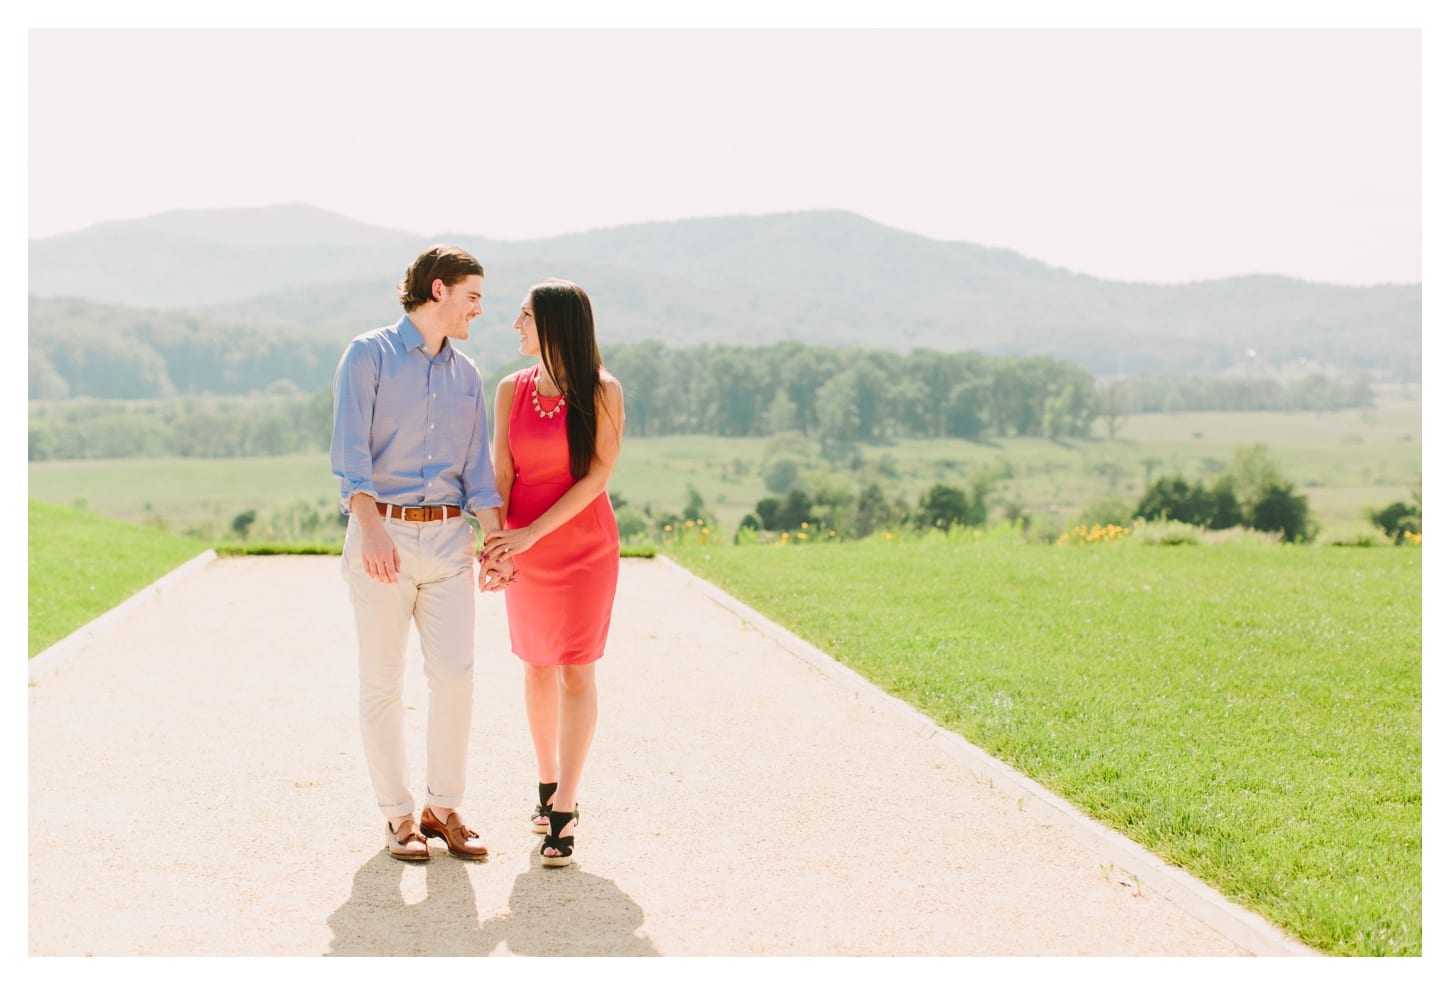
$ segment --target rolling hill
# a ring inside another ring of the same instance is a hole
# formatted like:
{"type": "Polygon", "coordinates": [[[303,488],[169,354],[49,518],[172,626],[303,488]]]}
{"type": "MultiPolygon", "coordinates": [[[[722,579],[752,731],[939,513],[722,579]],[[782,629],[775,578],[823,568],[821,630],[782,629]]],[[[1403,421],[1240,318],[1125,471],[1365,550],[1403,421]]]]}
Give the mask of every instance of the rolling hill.
{"type": "Polygon", "coordinates": [[[392,287],[413,255],[430,242],[456,242],[477,254],[486,267],[485,310],[464,348],[485,361],[507,360],[515,351],[510,325],[527,286],[543,276],[568,276],[590,290],[603,344],[656,339],[673,346],[705,344],[764,345],[787,339],[828,346],[982,352],[991,355],[1045,355],[1074,361],[1100,377],[1138,373],[1282,375],[1309,369],[1415,382],[1421,375],[1421,285],[1346,287],[1266,275],[1173,285],[1110,282],[1056,268],[1008,250],[927,239],[844,212],[824,211],[694,219],[632,225],[521,243],[450,233],[427,239],[369,226],[305,205],[258,209],[168,213],[31,241],[29,250],[32,395],[38,359],[63,378],[66,343],[101,333],[145,346],[147,334],[187,332],[194,345],[217,347],[236,361],[262,345],[278,366],[289,343],[310,363],[331,363],[348,337],[398,317],[392,287]]]}

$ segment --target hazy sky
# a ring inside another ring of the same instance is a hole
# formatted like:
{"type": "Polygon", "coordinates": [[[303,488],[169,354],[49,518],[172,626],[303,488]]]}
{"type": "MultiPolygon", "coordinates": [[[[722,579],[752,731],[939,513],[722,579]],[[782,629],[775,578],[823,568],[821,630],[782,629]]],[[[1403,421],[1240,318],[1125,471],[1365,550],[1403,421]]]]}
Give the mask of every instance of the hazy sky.
{"type": "Polygon", "coordinates": [[[429,235],[452,232],[519,240],[642,221],[841,208],[932,238],[1006,247],[1059,266],[1110,279],[1174,282],[1259,272],[1350,284],[1421,281],[1421,35],[1418,30],[714,29],[477,30],[435,27],[418,30],[32,30],[29,34],[29,236],[38,237],[167,210],[309,203],[367,223],[429,235]]]}

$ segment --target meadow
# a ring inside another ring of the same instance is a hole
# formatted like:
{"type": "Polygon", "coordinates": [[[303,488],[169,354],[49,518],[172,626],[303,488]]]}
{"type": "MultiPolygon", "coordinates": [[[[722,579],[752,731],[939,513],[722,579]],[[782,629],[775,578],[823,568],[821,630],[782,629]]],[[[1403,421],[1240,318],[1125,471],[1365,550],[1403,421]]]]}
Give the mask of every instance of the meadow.
{"type": "MultiPolygon", "coordinates": [[[[1366,509],[1409,498],[1420,477],[1422,448],[1420,401],[1387,393],[1376,409],[1322,413],[1227,412],[1135,415],[1118,420],[1114,437],[1061,443],[1042,438],[1016,438],[980,443],[952,440],[916,440],[858,447],[856,464],[887,477],[911,502],[933,483],[965,485],[973,474],[990,468],[1000,477],[993,492],[994,517],[1011,507],[1031,515],[1038,529],[1064,528],[1091,502],[1113,496],[1135,503],[1152,478],[1175,474],[1210,480],[1226,468],[1236,449],[1262,441],[1283,473],[1305,495],[1316,518],[1327,526],[1359,524],[1366,509]]],[[[249,509],[261,518],[253,536],[264,536],[269,513],[315,511],[323,520],[302,539],[341,539],[336,489],[325,454],[303,454],[260,458],[165,458],[36,462],[29,466],[30,496],[51,502],[82,507],[110,517],[219,540],[229,536],[233,519],[249,509]]],[[[764,466],[781,445],[780,438],[669,437],[627,439],[610,485],[611,493],[637,510],[678,511],[695,488],[727,537],[770,491],[764,483],[764,466]]],[[[848,485],[857,479],[848,462],[828,463],[808,441],[803,441],[805,476],[827,474],[848,485]]]]}
{"type": "MultiPolygon", "coordinates": [[[[1419,955],[1422,947],[1421,555],[1418,548],[1350,548],[1276,545],[1254,537],[1208,546],[1147,546],[1132,536],[1097,546],[1053,547],[956,532],[910,541],[879,538],[840,544],[676,545],[670,556],[1115,829],[1325,952],[1340,955],[1419,955]]],[[[933,846],[971,836],[946,827],[932,831],[933,846]]]]}
{"type": "Polygon", "coordinates": [[[33,656],[136,593],[140,589],[207,550],[209,544],[56,505],[32,500],[29,507],[28,538],[28,656],[33,656]]]}

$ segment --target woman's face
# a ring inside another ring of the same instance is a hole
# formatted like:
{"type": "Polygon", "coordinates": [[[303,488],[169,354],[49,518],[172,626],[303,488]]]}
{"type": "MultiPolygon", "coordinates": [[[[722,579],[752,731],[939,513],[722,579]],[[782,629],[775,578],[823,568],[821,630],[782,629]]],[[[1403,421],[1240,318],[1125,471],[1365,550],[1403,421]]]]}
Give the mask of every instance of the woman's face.
{"type": "Polygon", "coordinates": [[[538,356],[540,352],[538,337],[530,296],[526,296],[520,307],[520,311],[513,327],[520,337],[520,353],[529,356],[538,356]]]}

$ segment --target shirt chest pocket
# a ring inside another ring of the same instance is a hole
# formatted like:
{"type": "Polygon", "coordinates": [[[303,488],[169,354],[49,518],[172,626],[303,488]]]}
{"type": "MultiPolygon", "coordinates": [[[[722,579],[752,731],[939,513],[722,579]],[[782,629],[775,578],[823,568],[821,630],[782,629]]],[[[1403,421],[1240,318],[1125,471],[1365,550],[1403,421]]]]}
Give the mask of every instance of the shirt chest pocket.
{"type": "Polygon", "coordinates": [[[475,430],[482,427],[478,383],[472,386],[456,385],[435,397],[431,424],[436,425],[440,448],[457,464],[462,464],[475,430]]]}

